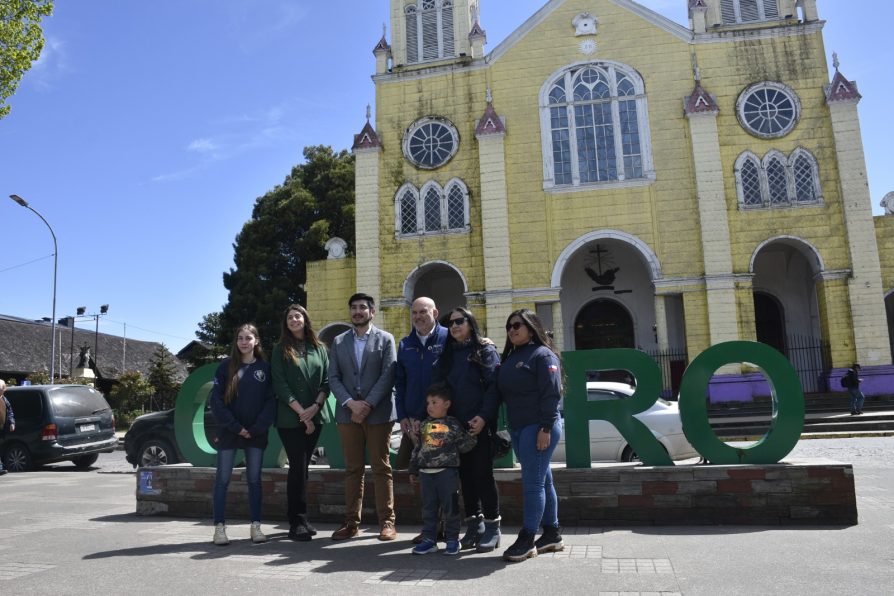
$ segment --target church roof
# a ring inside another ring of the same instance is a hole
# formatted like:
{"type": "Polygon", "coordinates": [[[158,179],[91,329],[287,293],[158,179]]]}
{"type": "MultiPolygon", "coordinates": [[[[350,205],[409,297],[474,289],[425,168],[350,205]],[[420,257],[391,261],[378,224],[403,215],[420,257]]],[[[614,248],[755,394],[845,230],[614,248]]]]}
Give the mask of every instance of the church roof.
{"type": "Polygon", "coordinates": [[[501,134],[505,133],[505,127],[501,119],[493,108],[492,103],[488,102],[484,114],[478,123],[475,134],[478,136],[494,134],[501,134]]]}
{"type": "Polygon", "coordinates": [[[386,39],[384,33],[382,37],[377,44],[373,49],[373,53],[376,53],[380,51],[390,51],[391,48],[386,39]]]}
{"type": "Polygon", "coordinates": [[[862,97],[857,88],[856,82],[847,80],[836,68],[836,71],[831,84],[826,87],[826,98],[828,102],[837,101],[841,101],[858,100],[862,97]]]}
{"type": "Polygon", "coordinates": [[[685,106],[684,110],[686,114],[714,112],[713,113],[719,112],[719,107],[716,102],[703,88],[700,81],[696,81],[695,88],[687,100],[685,106]]]}
{"type": "Polygon", "coordinates": [[[378,148],[382,146],[376,132],[368,120],[359,134],[355,135],[352,150],[378,148]]]}

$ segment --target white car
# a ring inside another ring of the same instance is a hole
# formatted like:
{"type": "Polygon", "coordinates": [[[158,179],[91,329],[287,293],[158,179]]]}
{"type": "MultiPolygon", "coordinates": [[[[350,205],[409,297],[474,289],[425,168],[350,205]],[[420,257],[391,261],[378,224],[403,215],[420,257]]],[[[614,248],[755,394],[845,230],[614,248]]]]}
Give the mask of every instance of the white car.
{"type": "MultiPolygon", "coordinates": [[[[673,460],[678,460],[698,457],[698,454],[683,434],[678,404],[660,398],[649,409],[634,416],[648,427],[673,460]]],[[[619,432],[611,423],[603,420],[591,420],[589,426],[591,461],[638,461],[637,454],[633,451],[619,432]]],[[[587,382],[588,401],[627,399],[634,393],[635,387],[624,383],[610,382],[587,382]]],[[[565,438],[563,433],[553,455],[552,462],[565,462],[565,438]]]]}

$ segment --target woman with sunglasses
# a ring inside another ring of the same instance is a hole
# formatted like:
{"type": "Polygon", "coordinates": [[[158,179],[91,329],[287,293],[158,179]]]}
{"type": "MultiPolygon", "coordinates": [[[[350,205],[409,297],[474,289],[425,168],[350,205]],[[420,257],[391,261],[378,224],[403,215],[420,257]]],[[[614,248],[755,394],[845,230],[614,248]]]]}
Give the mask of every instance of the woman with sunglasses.
{"type": "Polygon", "coordinates": [[[515,543],[504,552],[504,560],[519,562],[541,553],[563,550],[563,544],[557,514],[557,499],[550,468],[550,459],[562,432],[559,405],[562,389],[562,374],[559,356],[537,315],[528,309],[520,309],[510,314],[506,323],[507,339],[497,377],[497,385],[502,401],[506,404],[513,449],[521,465],[523,492],[523,526],[515,543]],[[535,535],[542,524],[543,534],[535,541],[535,535]]]}
{"type": "Polygon", "coordinates": [[[443,354],[434,365],[433,382],[446,382],[452,390],[454,398],[449,414],[468,426],[470,434],[477,437],[477,445],[470,451],[460,455],[460,478],[467,526],[467,530],[460,542],[462,549],[475,548],[477,552],[490,552],[500,545],[500,523],[499,496],[493,474],[492,451],[492,436],[496,429],[496,419],[499,403],[495,380],[500,358],[493,343],[482,337],[475,316],[465,308],[457,307],[448,314],[448,336],[443,354]]]}

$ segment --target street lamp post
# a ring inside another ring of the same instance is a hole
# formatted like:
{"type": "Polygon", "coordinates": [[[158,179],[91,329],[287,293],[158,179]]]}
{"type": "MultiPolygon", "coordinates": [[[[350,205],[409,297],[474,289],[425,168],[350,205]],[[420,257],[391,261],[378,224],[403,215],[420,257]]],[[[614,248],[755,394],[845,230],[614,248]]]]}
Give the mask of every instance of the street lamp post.
{"type": "Polygon", "coordinates": [[[54,244],[54,264],[53,287],[52,322],[52,335],[50,365],[50,382],[53,383],[55,379],[56,328],[56,307],[57,285],[58,259],[58,246],[56,236],[52,228],[45,218],[36,210],[32,207],[26,201],[16,194],[11,194],[10,198],[21,206],[30,210],[36,214],[45,224],[48,228],[52,236],[54,244]]]}

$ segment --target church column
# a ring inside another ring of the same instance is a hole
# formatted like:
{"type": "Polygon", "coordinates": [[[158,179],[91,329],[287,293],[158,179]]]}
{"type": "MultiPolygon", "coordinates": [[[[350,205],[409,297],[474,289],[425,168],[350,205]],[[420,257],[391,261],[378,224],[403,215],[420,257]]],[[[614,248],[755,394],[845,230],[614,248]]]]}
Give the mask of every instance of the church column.
{"type": "Polygon", "coordinates": [[[367,108],[367,122],[360,134],[356,135],[352,149],[355,156],[355,234],[356,290],[370,294],[377,300],[381,300],[379,223],[380,219],[379,196],[380,161],[382,146],[376,133],[369,121],[369,108],[367,108]]]}
{"type": "Polygon", "coordinates": [[[487,305],[487,333],[499,347],[505,340],[504,320],[512,310],[512,276],[509,235],[508,196],[506,174],[504,140],[506,132],[504,124],[493,108],[491,95],[488,88],[486,109],[476,128],[476,137],[478,141],[481,197],[481,210],[485,288],[485,298],[487,305]]]}
{"type": "Polygon", "coordinates": [[[669,342],[665,296],[657,293],[654,298],[655,310],[655,320],[658,349],[661,352],[667,352],[669,349],[669,342]]]}
{"type": "Polygon", "coordinates": [[[838,71],[838,61],[835,55],[835,74],[831,83],[825,90],[827,104],[830,111],[839,174],[845,225],[851,261],[852,276],[848,281],[848,292],[853,326],[855,357],[863,365],[886,365],[892,362],[889,342],[879,255],[871,206],[864,153],[857,106],[861,98],[855,82],[849,81],[838,71]]]}
{"type": "Polygon", "coordinates": [[[703,88],[697,79],[695,89],[687,101],[684,111],[689,121],[699,210],[700,227],[704,264],[708,313],[710,345],[738,339],[735,281],[733,277],[729,227],[718,131],[716,119],[719,109],[713,98],[703,88]]]}

